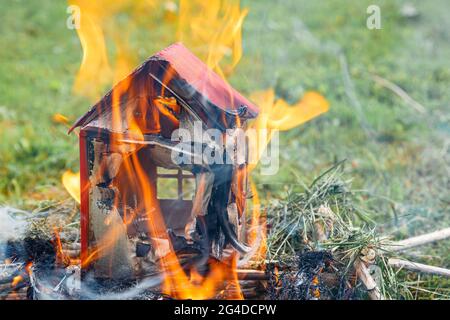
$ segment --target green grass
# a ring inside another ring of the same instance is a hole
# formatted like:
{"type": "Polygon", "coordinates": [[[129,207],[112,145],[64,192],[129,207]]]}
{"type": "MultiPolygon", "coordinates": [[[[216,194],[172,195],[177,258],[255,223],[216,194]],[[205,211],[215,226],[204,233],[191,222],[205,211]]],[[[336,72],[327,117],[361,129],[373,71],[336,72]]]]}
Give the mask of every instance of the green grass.
{"type": "MultiPolygon", "coordinates": [[[[244,56],[230,80],[233,85],[246,94],[271,87],[275,88],[278,97],[294,102],[307,90],[318,90],[330,101],[331,109],[327,114],[298,128],[282,134],[281,171],[274,177],[254,176],[263,199],[284,198],[287,190],[296,191],[300,180],[310,181],[321,172],[339,160],[347,159],[346,174],[353,179],[352,185],[357,191],[364,208],[378,224],[378,232],[402,238],[450,225],[449,163],[450,105],[450,21],[446,15],[450,10],[450,5],[447,0],[413,1],[362,0],[358,1],[321,1],[293,0],[273,1],[245,0],[242,4],[250,9],[244,28],[244,56]],[[377,74],[400,86],[413,98],[426,107],[426,114],[419,113],[393,93],[372,81],[371,74],[377,74]],[[367,30],[366,25],[366,9],[372,3],[381,7],[382,30],[367,30]],[[405,2],[414,4],[421,15],[416,19],[406,19],[399,12],[405,2]],[[346,71],[354,88],[346,86],[346,71]]],[[[52,121],[53,113],[61,113],[74,120],[88,109],[90,102],[72,94],[72,87],[82,54],[77,34],[65,26],[67,17],[65,1],[50,1],[0,0],[0,18],[2,29],[0,37],[0,202],[29,209],[44,199],[62,199],[67,197],[60,184],[60,175],[68,168],[76,170],[78,166],[78,148],[76,135],[66,136],[67,127],[52,121]]],[[[142,31],[136,39],[141,60],[170,43],[172,29],[161,29],[156,22],[154,32],[142,31]]],[[[418,249],[415,259],[450,268],[449,241],[418,249]]],[[[439,286],[448,292],[449,284],[438,279],[422,276],[420,280],[433,292],[439,286]]],[[[417,279],[416,275],[406,274],[414,285],[417,279]]],[[[425,292],[416,297],[440,297],[425,292]]]]}

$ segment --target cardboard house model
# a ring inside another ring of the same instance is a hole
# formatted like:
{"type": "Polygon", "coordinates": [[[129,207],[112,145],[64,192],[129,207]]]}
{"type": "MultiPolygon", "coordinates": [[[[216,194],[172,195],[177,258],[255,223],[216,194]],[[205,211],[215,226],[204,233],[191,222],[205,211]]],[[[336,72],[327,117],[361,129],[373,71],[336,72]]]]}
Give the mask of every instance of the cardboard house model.
{"type": "MultiPolygon", "coordinates": [[[[81,226],[82,259],[86,268],[94,268],[97,276],[116,277],[128,277],[136,274],[136,261],[161,257],[170,245],[175,252],[197,251],[220,258],[225,248],[233,248],[240,252],[248,252],[243,229],[245,222],[245,199],[249,197],[245,155],[244,160],[219,163],[208,163],[201,154],[209,144],[194,132],[200,126],[204,133],[209,129],[214,129],[224,136],[233,136],[233,130],[245,128],[247,120],[255,118],[259,109],[235,90],[181,44],[176,43],[154,55],[118,84],[73,125],[69,132],[80,126],[81,226]],[[202,146],[189,153],[181,150],[179,142],[173,140],[173,132],[181,127],[191,133],[190,138],[182,143],[193,145],[197,143],[202,146]],[[174,152],[189,157],[192,161],[182,164],[173,161],[174,152]],[[191,185],[192,194],[185,190],[191,185]],[[95,263],[88,263],[95,256],[95,263]]],[[[223,151],[220,157],[226,158],[228,149],[223,151]]]]}

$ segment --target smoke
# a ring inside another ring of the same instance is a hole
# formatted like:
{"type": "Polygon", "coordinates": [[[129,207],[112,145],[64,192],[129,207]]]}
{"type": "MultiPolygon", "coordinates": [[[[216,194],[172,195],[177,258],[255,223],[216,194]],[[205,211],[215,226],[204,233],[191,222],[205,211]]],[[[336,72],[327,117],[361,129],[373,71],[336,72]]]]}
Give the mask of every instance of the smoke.
{"type": "Polygon", "coordinates": [[[13,241],[23,239],[24,235],[28,228],[29,223],[26,219],[28,213],[22,210],[10,207],[0,207],[0,261],[4,261],[7,257],[6,256],[6,246],[9,241],[13,241]]]}
{"type": "MultiPolygon", "coordinates": [[[[163,278],[162,274],[156,274],[142,278],[129,287],[125,287],[119,290],[99,290],[99,283],[91,275],[87,275],[81,284],[80,266],[76,265],[65,268],[54,267],[54,262],[49,265],[45,263],[42,265],[33,263],[29,273],[30,279],[30,284],[33,289],[33,299],[42,300],[70,300],[77,299],[100,300],[122,300],[146,298],[155,299],[162,299],[161,295],[157,294],[158,290],[162,283],[163,278]]],[[[10,207],[0,207],[0,262],[10,257],[8,256],[7,249],[11,242],[22,243],[26,237],[30,228],[31,220],[30,213],[22,210],[10,207]]],[[[238,263],[242,264],[250,260],[257,250],[262,239],[257,238],[255,244],[250,252],[242,257],[238,263]]],[[[203,260],[197,263],[204,263],[203,260]]]]}

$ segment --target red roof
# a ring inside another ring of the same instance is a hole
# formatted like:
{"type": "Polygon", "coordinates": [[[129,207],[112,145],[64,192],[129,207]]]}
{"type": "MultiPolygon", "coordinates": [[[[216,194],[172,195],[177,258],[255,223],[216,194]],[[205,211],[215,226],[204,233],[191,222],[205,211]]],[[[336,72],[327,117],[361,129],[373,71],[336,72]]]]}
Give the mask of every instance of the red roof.
{"type": "MultiPolygon", "coordinates": [[[[181,43],[175,43],[159,52],[150,58],[140,67],[133,72],[129,77],[141,71],[146,64],[163,61],[168,62],[178,75],[178,77],[184,80],[206,99],[221,110],[226,112],[235,113],[243,107],[245,107],[248,114],[248,118],[254,118],[258,113],[258,107],[244,97],[198,58],[181,43]]],[[[110,91],[101,101],[95,105],[72,126],[69,133],[75,128],[79,126],[83,126],[95,118],[104,108],[97,107],[112,93],[110,91]]],[[[163,78],[158,80],[165,82],[163,78]]]]}
{"type": "Polygon", "coordinates": [[[258,108],[249,101],[233,88],[225,81],[198,58],[181,43],[176,43],[159,52],[155,56],[159,57],[169,62],[179,75],[183,78],[190,84],[197,89],[197,91],[210,100],[215,105],[229,111],[236,111],[241,105],[246,105],[250,112],[258,113],[258,108]]]}

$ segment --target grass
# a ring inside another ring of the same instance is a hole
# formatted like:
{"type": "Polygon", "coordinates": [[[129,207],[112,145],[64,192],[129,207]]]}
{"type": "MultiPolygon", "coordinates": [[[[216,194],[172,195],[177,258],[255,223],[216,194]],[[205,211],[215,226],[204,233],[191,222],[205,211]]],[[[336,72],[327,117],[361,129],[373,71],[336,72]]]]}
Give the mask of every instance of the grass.
{"type": "MultiPolygon", "coordinates": [[[[303,256],[308,255],[313,257],[325,252],[331,253],[335,261],[334,267],[324,272],[334,274],[342,285],[338,288],[325,286],[320,290],[327,292],[328,298],[336,299],[349,298],[355,299],[367,298],[366,292],[352,279],[355,261],[360,258],[370,262],[372,272],[384,297],[394,299],[426,298],[426,281],[411,281],[410,274],[392,268],[388,263],[388,259],[400,255],[390,249],[392,245],[391,239],[377,232],[377,224],[371,217],[371,213],[363,209],[365,201],[357,197],[358,191],[353,190],[350,180],[344,180],[344,162],[340,162],[323,173],[308,185],[302,182],[302,189],[294,193],[288,191],[285,199],[271,201],[264,210],[267,214],[268,233],[267,244],[267,262],[285,265],[292,270],[282,277],[283,287],[277,297],[305,299],[305,293],[295,294],[297,281],[290,278],[305,277],[296,265],[303,256]]],[[[434,287],[434,296],[449,299],[448,281],[441,279],[438,287],[434,287]]]]}
{"type": "MultiPolygon", "coordinates": [[[[263,200],[286,199],[286,189],[293,195],[304,190],[299,181],[311,181],[326,169],[343,159],[347,159],[346,176],[351,178],[359,209],[377,224],[377,232],[399,239],[450,225],[449,204],[449,156],[450,46],[450,21],[445,15],[450,9],[448,1],[397,1],[377,0],[312,2],[304,0],[265,1],[243,0],[243,5],[250,9],[244,25],[244,56],[230,80],[232,84],[245,94],[273,86],[279,97],[293,103],[307,90],[318,90],[330,101],[331,109],[327,114],[303,126],[282,134],[281,169],[276,178],[254,175],[263,200]],[[373,81],[371,74],[376,74],[400,86],[413,98],[426,107],[426,114],[419,113],[392,92],[373,81]],[[366,25],[366,8],[371,3],[381,7],[382,30],[367,30],[366,25]],[[401,7],[406,2],[414,4],[420,15],[415,20],[401,16],[401,7]]],[[[65,199],[67,195],[60,185],[60,175],[68,168],[76,170],[78,166],[78,149],[76,135],[66,136],[66,127],[52,120],[53,114],[60,113],[74,120],[88,109],[91,102],[73,95],[71,90],[82,53],[76,32],[66,28],[66,2],[45,0],[37,2],[0,0],[2,28],[0,39],[0,142],[0,203],[26,208],[35,208],[41,201],[65,199]]],[[[414,259],[450,268],[449,240],[413,251],[414,259]]],[[[140,34],[139,59],[143,59],[171,42],[165,35],[171,31],[156,27],[155,32],[140,34]]],[[[420,280],[423,290],[413,297],[439,298],[436,288],[449,292],[449,284],[439,279],[404,273],[413,289],[420,280]]]]}

